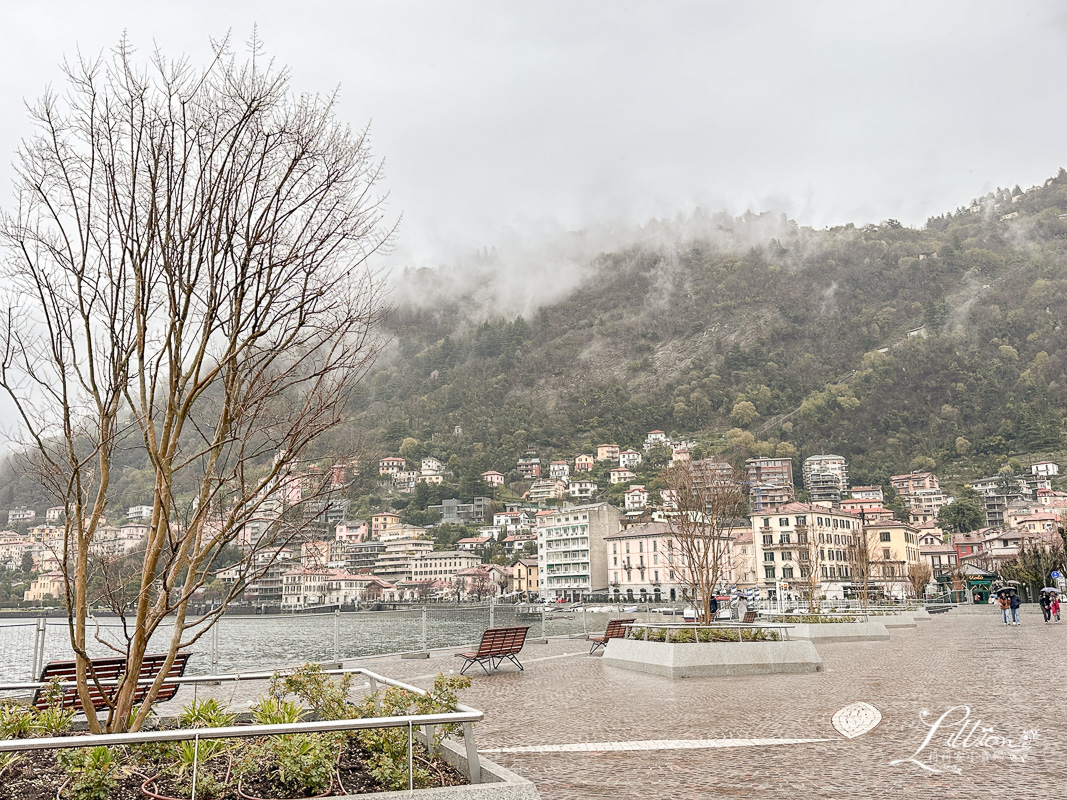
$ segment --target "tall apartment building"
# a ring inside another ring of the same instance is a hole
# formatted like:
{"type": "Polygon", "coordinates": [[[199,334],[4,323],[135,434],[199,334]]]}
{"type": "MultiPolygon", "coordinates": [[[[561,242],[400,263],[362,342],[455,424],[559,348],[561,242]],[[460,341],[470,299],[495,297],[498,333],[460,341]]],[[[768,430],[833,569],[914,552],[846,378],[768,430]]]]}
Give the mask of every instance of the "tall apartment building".
{"type": "Polygon", "coordinates": [[[809,493],[812,502],[830,502],[836,504],[847,495],[849,485],[847,460],[840,456],[831,454],[811,456],[804,461],[802,473],[805,487],[809,493]]]}
{"type": "Polygon", "coordinates": [[[754,512],[758,513],[766,509],[792,502],[795,496],[792,461],[788,458],[752,458],[745,461],[750,501],[750,506],[754,512]]]}
{"type": "Polygon", "coordinates": [[[1009,504],[1017,501],[1031,498],[1030,488],[1024,478],[1003,475],[999,475],[974,481],[970,485],[982,496],[987,527],[1003,527],[1005,523],[1005,512],[1009,504]]]}
{"type": "Polygon", "coordinates": [[[541,596],[569,600],[578,600],[595,592],[606,593],[608,584],[606,546],[603,538],[620,530],[619,511],[605,502],[578,506],[565,505],[561,508],[539,512],[537,520],[538,571],[541,596]]]}

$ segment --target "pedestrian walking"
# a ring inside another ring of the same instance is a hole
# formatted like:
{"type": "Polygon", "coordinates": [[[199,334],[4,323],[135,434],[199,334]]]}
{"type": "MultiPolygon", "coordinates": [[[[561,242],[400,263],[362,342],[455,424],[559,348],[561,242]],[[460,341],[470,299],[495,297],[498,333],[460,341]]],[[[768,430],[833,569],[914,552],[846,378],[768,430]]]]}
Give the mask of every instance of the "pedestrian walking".
{"type": "Polygon", "coordinates": [[[1049,624],[1051,617],[1051,597],[1050,593],[1046,591],[1042,591],[1040,595],[1039,602],[1045,624],[1049,624]]]}
{"type": "Polygon", "coordinates": [[[1010,625],[1010,614],[1011,604],[1008,592],[1004,591],[998,592],[998,603],[1003,615],[1003,619],[1004,625],[1010,625]]]}
{"type": "Polygon", "coordinates": [[[1060,605],[1058,593],[1051,593],[1050,611],[1055,620],[1056,624],[1060,622],[1060,605]]]}
{"type": "Polygon", "coordinates": [[[1020,625],[1020,611],[1021,599],[1017,591],[1013,589],[1009,595],[1009,604],[1012,616],[1012,624],[1016,626],[1020,625]]]}
{"type": "Polygon", "coordinates": [[[743,595],[739,595],[737,605],[738,620],[743,622],[748,610],[747,598],[743,595]]]}

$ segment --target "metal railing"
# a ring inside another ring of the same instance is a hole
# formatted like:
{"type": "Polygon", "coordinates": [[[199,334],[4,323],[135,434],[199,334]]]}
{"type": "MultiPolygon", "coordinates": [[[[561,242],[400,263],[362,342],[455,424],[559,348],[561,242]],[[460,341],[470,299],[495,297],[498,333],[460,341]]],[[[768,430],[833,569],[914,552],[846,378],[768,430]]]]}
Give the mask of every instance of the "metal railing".
{"type": "MultiPolygon", "coordinates": [[[[468,765],[468,778],[473,785],[480,782],[480,763],[472,725],[485,717],[482,711],[457,702],[455,712],[432,714],[314,721],[283,724],[255,724],[208,728],[173,729],[110,734],[90,734],[74,736],[0,740],[0,752],[60,749],[141,744],[170,741],[194,741],[194,772],[192,781],[195,788],[196,752],[201,739],[223,739],[305,733],[317,733],[385,728],[408,728],[409,737],[408,758],[409,789],[414,789],[413,748],[416,727],[421,729],[426,746],[431,747],[434,726],[459,724],[463,731],[464,746],[468,765]]],[[[379,684],[398,688],[423,696],[429,693],[414,686],[382,676],[364,668],[322,670],[325,675],[348,674],[364,675],[368,680],[371,692],[376,694],[379,684]]],[[[282,673],[262,672],[168,678],[163,683],[205,683],[226,681],[263,680],[282,673]]],[[[50,684],[32,681],[20,683],[0,684],[0,690],[36,689],[50,684]]],[[[115,685],[119,681],[100,681],[101,685],[115,685]]],[[[140,679],[137,684],[151,683],[153,679],[140,679]]],[[[380,702],[376,697],[374,706],[380,711],[380,702]]],[[[62,686],[73,685],[63,681],[62,686]]]]}

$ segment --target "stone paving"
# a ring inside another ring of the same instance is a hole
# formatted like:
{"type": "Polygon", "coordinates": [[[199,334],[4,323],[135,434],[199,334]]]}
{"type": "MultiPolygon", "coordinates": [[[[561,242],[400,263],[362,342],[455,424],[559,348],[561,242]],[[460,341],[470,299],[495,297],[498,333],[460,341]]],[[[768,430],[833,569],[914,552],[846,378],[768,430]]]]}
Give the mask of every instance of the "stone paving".
{"type": "MultiPolygon", "coordinates": [[[[1059,796],[1067,789],[1067,758],[1061,702],[1067,669],[1064,664],[1067,623],[1044,625],[1037,609],[1025,608],[1021,627],[1004,627],[998,612],[936,615],[916,628],[894,629],[890,641],[819,644],[825,670],[811,674],[672,679],[605,667],[582,640],[552,640],[547,644],[526,644],[521,673],[508,664],[489,676],[472,670],[473,685],[462,700],[486,713],[476,732],[480,749],[527,748],[527,752],[492,752],[488,757],[534,781],[545,800],[585,800],[589,798],[730,798],[799,796],[830,799],[881,797],[985,798],[1059,796]],[[831,720],[843,707],[868,702],[882,714],[876,728],[850,739],[836,731],[831,720]],[[769,743],[765,740],[826,740],[795,743],[769,743]],[[604,743],[604,750],[589,749],[589,743],[604,743]],[[627,743],[640,747],[606,748],[627,743]]],[[[427,687],[436,673],[459,669],[451,651],[436,653],[428,660],[369,659],[348,663],[427,687]]],[[[209,689],[239,707],[262,689],[262,683],[209,689]]],[[[183,688],[175,703],[185,703],[192,692],[183,688]]]]}

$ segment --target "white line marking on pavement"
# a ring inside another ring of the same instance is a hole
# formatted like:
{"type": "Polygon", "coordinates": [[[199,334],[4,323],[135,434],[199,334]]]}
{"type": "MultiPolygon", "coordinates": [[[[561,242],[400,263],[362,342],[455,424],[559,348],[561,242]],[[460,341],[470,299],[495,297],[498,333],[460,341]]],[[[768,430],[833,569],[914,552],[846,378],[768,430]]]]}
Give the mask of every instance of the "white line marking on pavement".
{"type": "Polygon", "coordinates": [[[556,753],[618,751],[639,751],[718,748],[753,747],[829,742],[831,739],[707,739],[685,740],[655,740],[620,742],[581,743],[558,745],[505,747],[480,749],[481,753],[556,753]]]}

